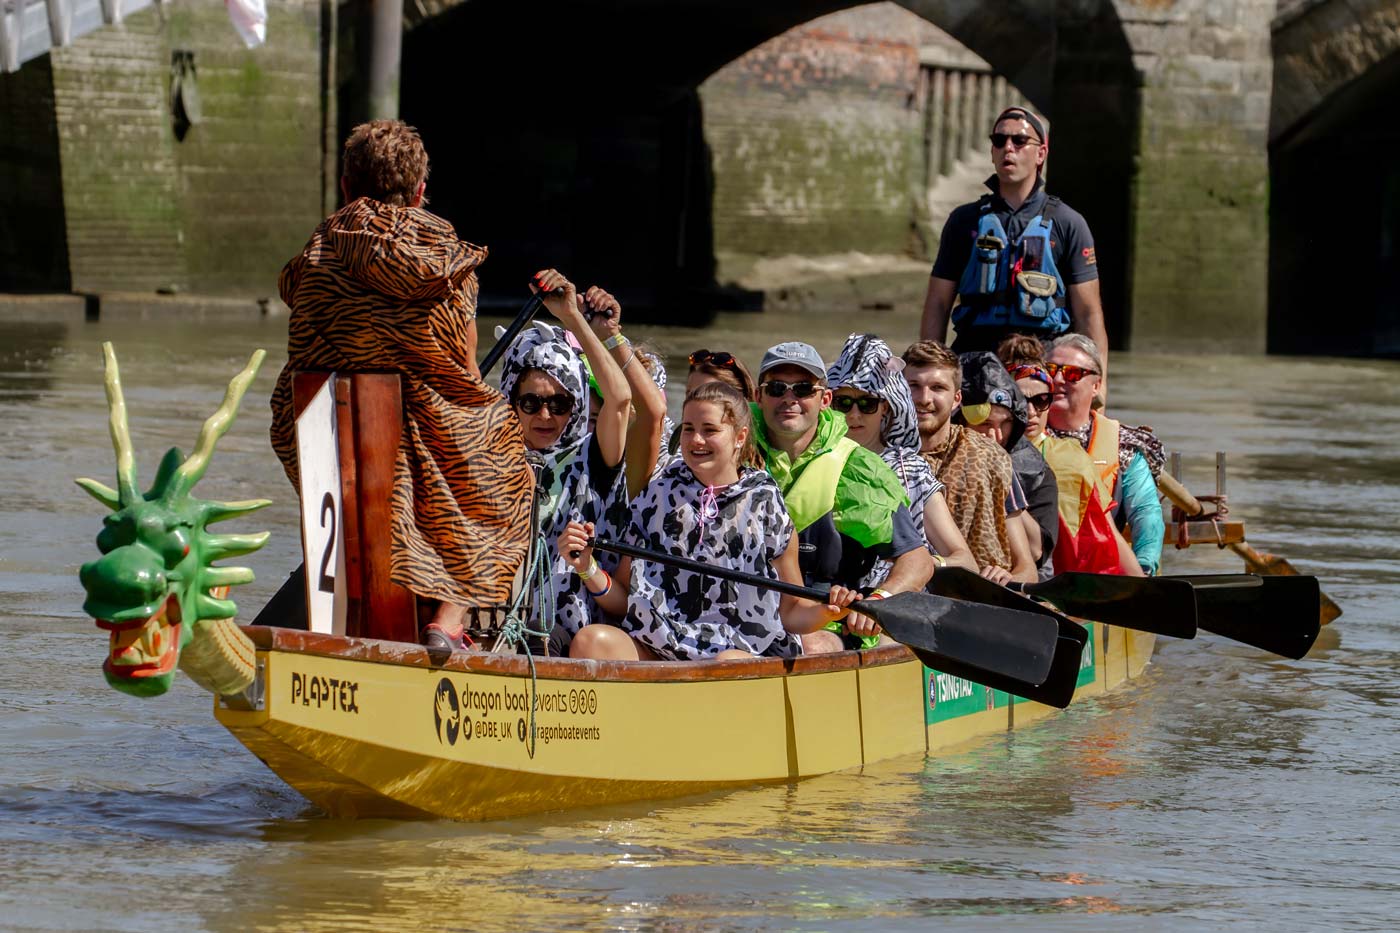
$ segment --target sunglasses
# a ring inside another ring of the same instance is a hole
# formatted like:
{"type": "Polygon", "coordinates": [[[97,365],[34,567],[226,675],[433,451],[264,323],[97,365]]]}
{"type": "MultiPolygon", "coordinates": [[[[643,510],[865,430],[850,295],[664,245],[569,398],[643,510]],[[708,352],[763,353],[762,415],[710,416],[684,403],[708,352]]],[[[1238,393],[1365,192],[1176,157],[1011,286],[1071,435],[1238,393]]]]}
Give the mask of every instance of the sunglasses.
{"type": "Polygon", "coordinates": [[[882,400],[874,396],[857,397],[847,396],[839,396],[833,399],[832,408],[841,413],[849,413],[853,407],[858,409],[860,413],[867,415],[874,414],[878,410],[882,400]]]}
{"type": "Polygon", "coordinates": [[[1052,378],[1061,375],[1067,384],[1073,384],[1090,375],[1096,376],[1100,374],[1096,370],[1070,364],[1063,364],[1047,362],[1045,368],[1052,378]]]}
{"type": "Polygon", "coordinates": [[[1053,397],[1052,393],[1046,392],[1026,396],[1027,403],[1031,406],[1038,412],[1045,412],[1051,404],[1053,397]]]}
{"type": "Polygon", "coordinates": [[[824,387],[820,384],[812,381],[802,381],[794,383],[790,383],[779,380],[773,380],[762,383],[760,387],[771,398],[777,399],[784,397],[790,390],[796,399],[805,399],[820,391],[824,387]]]}
{"type": "Polygon", "coordinates": [[[708,363],[721,368],[736,369],[738,361],[732,354],[723,351],[713,352],[707,349],[699,349],[689,355],[689,363],[692,368],[704,365],[708,363]]]}
{"type": "Polygon", "coordinates": [[[532,393],[525,393],[518,397],[515,404],[521,411],[528,415],[536,415],[543,407],[547,407],[551,415],[562,416],[568,414],[573,410],[574,402],[573,398],[567,394],[554,394],[547,397],[532,393]]]}
{"type": "Polygon", "coordinates": [[[1032,142],[1040,144],[1041,140],[1036,137],[1026,134],[1010,134],[993,132],[988,136],[993,148],[1004,149],[1010,141],[1016,149],[1024,148],[1032,142]]]}

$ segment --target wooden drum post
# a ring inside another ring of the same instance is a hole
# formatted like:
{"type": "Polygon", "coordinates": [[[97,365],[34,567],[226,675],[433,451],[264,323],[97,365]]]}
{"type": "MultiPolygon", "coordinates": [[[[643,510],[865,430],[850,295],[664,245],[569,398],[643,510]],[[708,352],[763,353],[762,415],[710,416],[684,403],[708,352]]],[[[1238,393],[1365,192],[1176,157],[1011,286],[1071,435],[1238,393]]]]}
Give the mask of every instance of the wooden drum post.
{"type": "Polygon", "coordinates": [[[298,418],[299,445],[316,428],[325,428],[326,439],[320,443],[334,445],[335,457],[319,457],[319,450],[306,449],[298,459],[325,464],[330,478],[320,482],[335,488],[309,490],[314,479],[302,470],[303,532],[307,577],[310,629],[395,641],[417,642],[416,600],[410,591],[390,580],[391,494],[403,419],[399,377],[393,373],[348,373],[298,372],[294,378],[294,405],[298,418]],[[301,416],[329,380],[334,409],[333,424],[303,427],[301,416]],[[329,595],[335,604],[333,611],[317,604],[329,595]],[[317,499],[307,511],[308,496],[317,499]]]}

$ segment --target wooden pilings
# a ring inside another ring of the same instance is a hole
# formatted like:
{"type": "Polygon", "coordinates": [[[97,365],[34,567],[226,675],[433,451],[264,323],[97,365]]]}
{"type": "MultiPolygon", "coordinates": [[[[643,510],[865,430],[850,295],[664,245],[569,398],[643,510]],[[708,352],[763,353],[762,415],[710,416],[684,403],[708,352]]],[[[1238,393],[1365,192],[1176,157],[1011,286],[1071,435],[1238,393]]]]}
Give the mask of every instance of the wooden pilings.
{"type": "Polygon", "coordinates": [[[957,165],[966,160],[985,161],[988,148],[987,136],[993,119],[1003,109],[1021,101],[1021,94],[1004,77],[993,72],[989,65],[969,53],[953,57],[942,47],[921,50],[921,89],[924,109],[926,181],[930,188],[952,173],[957,165]]]}

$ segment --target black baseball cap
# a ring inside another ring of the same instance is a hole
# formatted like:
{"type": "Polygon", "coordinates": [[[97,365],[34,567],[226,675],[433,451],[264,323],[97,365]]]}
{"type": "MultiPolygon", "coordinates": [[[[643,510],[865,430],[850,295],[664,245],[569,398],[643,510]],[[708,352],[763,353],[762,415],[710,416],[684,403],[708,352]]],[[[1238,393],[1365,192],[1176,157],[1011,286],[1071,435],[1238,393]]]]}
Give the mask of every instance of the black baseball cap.
{"type": "Polygon", "coordinates": [[[1007,108],[1000,113],[993,122],[992,128],[1005,119],[1022,119],[1034,130],[1042,143],[1047,142],[1047,136],[1042,122],[1035,114],[1023,108],[1014,106],[1007,108]]]}

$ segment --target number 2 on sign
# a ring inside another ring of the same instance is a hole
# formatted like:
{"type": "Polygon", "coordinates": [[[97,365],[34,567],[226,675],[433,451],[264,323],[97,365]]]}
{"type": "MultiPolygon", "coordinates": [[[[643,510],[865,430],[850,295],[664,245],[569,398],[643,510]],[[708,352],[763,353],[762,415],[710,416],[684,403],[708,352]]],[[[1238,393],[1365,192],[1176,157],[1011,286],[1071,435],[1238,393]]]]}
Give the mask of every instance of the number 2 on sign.
{"type": "Polygon", "coordinates": [[[331,376],[318,390],[299,416],[296,423],[303,541],[305,550],[306,590],[309,630],[317,632],[343,634],[346,609],[343,534],[341,523],[340,476],[334,387],[335,377],[331,376]]]}
{"type": "Polygon", "coordinates": [[[335,497],[328,490],[323,497],[321,505],[321,528],[326,528],[329,519],[329,529],[322,555],[318,587],[321,592],[335,593],[335,578],[333,573],[328,571],[334,569],[331,563],[335,551],[336,537],[336,506],[335,497]]]}

